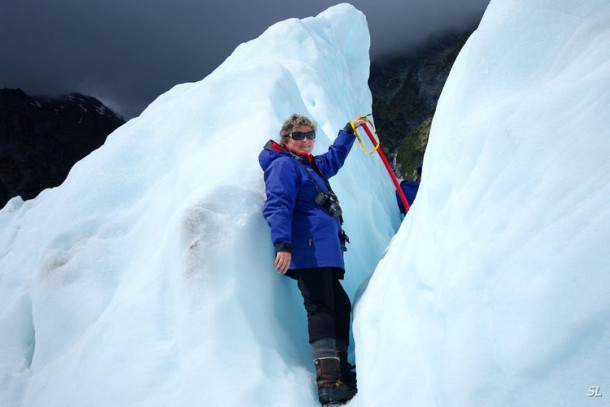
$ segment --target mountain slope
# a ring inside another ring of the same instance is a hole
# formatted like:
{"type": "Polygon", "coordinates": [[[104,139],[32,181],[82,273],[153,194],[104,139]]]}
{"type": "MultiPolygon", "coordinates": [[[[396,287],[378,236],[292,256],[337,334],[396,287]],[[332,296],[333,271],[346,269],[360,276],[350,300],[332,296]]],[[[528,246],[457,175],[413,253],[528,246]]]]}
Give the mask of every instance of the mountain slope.
{"type": "Polygon", "coordinates": [[[431,120],[443,87],[452,66],[461,48],[474,29],[468,29],[464,31],[441,33],[415,49],[400,55],[394,55],[372,61],[369,83],[373,97],[373,113],[378,131],[383,141],[384,149],[392,155],[397,154],[397,172],[409,177],[413,174],[424,154],[431,120]]]}
{"type": "Polygon", "coordinates": [[[0,89],[0,207],[4,206],[9,199],[15,196],[21,196],[24,200],[33,198],[44,189],[60,185],[67,175],[71,167],[78,161],[103,144],[106,138],[111,132],[125,122],[96,99],[75,93],[64,97],[52,98],[31,97],[18,89],[0,89]]]}

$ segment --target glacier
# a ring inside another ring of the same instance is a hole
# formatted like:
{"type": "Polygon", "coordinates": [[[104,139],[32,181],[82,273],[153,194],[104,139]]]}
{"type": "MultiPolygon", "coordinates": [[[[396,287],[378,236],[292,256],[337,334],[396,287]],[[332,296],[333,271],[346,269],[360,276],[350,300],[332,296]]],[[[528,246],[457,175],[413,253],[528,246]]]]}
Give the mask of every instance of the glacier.
{"type": "MultiPolygon", "coordinates": [[[[238,47],[214,72],[199,82],[178,85],[158,98],[139,116],[116,130],[103,146],[75,165],[64,183],[26,202],[14,197],[0,212],[0,402],[3,406],[316,406],[317,402],[303,306],[294,282],[275,273],[268,227],[261,214],[265,190],[257,157],[266,140],[276,138],[282,121],[293,112],[309,115],[320,124],[315,154],[324,152],[345,122],[356,115],[371,113],[367,18],[350,4],[339,4],[314,17],[278,22],[257,38],[238,47]]],[[[403,220],[399,214],[392,185],[380,161],[354,148],[341,171],[331,182],[344,207],[346,229],[352,241],[346,254],[346,289],[355,302],[353,355],[358,366],[359,394],[347,406],[457,406],[598,405],[609,396],[610,236],[610,148],[608,124],[610,69],[610,5],[604,0],[492,0],[479,26],[460,53],[439,100],[424,161],[422,185],[410,213],[403,220]]]]}
{"type": "Polygon", "coordinates": [[[492,0],[480,24],[461,51],[442,92],[433,122],[424,162],[422,183],[415,203],[374,274],[355,311],[355,333],[361,404],[365,406],[390,405],[397,400],[404,406],[570,406],[601,405],[587,396],[610,390],[610,328],[610,160],[609,122],[610,100],[610,4],[605,1],[566,1],[492,0]]]}
{"type": "MultiPolygon", "coordinates": [[[[272,26],[256,39],[241,45],[215,71],[200,82],[178,85],[154,101],[142,114],[115,131],[103,146],[75,165],[64,184],[28,202],[12,199],[0,213],[0,344],[0,404],[13,406],[206,405],[241,406],[249,405],[310,406],[317,403],[304,309],[294,282],[276,274],[273,268],[274,251],[262,212],[264,183],[257,156],[268,139],[277,137],[282,121],[294,112],[309,115],[319,123],[317,148],[324,152],[344,124],[359,113],[371,113],[371,96],[367,84],[369,39],[365,15],[345,3],[309,19],[291,19],[272,26]]],[[[354,208],[345,218],[345,227],[354,235],[368,235],[367,239],[354,239],[346,263],[350,273],[345,286],[352,294],[373,269],[401,223],[393,201],[393,188],[379,160],[354,152],[343,168],[346,175],[332,182],[337,193],[354,208]]]]}

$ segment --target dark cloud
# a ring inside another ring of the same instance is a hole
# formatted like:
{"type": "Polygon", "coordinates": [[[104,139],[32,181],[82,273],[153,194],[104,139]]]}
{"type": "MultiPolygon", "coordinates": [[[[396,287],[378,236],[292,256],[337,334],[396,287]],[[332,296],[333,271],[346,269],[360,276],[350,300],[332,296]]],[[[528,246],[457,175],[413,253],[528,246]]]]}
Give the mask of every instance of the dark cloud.
{"type": "MultiPolygon", "coordinates": [[[[31,94],[58,94],[76,91],[94,95],[127,117],[135,116],[156,97],[178,83],[197,81],[208,75],[241,43],[257,37],[271,24],[292,17],[302,18],[314,15],[339,2],[315,0],[296,2],[277,0],[258,2],[243,0],[227,0],[220,2],[196,0],[104,0],[26,0],[22,1],[4,1],[0,6],[0,87],[18,87],[31,94]]],[[[350,3],[366,14],[371,36],[371,56],[376,57],[393,51],[406,49],[440,30],[459,28],[479,20],[489,0],[355,0],[350,3]]]]}

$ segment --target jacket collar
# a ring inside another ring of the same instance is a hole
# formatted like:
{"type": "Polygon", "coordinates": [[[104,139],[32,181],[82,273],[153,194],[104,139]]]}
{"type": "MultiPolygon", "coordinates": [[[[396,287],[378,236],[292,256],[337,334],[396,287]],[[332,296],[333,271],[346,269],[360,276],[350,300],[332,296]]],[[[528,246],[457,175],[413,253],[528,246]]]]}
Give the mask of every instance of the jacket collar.
{"type": "Polygon", "coordinates": [[[288,150],[283,146],[276,142],[270,139],[264,147],[273,151],[284,151],[296,157],[294,158],[301,157],[302,157],[311,163],[314,159],[313,155],[312,155],[308,153],[296,153],[288,150]]]}

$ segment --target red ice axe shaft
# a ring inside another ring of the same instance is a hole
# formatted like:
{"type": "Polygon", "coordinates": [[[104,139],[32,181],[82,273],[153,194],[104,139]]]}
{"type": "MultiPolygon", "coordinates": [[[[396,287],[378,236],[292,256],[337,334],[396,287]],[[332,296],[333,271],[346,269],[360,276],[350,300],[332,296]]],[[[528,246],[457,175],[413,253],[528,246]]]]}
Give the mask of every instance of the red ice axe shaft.
{"type": "MultiPolygon", "coordinates": [[[[370,140],[376,147],[372,152],[377,151],[387,171],[395,186],[397,192],[402,202],[406,212],[409,212],[410,206],[398,181],[394,173],[391,168],[389,163],[383,152],[379,147],[379,140],[376,139],[366,124],[367,123],[363,123],[362,126],[367,134],[370,140]]],[[[357,133],[354,127],[354,132],[357,138],[360,139],[359,135],[357,133]]],[[[360,141],[364,151],[366,152],[363,146],[361,140],[360,141]]],[[[367,119],[364,119],[369,123],[371,122],[367,119]]]]}

